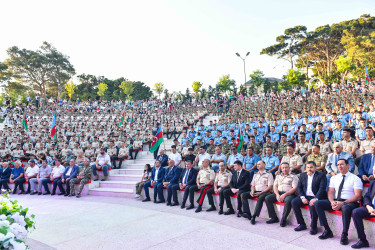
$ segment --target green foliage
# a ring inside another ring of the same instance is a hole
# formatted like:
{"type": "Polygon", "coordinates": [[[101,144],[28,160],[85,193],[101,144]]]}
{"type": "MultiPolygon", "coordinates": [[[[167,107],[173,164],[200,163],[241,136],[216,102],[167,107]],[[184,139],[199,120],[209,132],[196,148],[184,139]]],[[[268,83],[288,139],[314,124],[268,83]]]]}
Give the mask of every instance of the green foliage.
{"type": "Polygon", "coordinates": [[[134,87],[132,82],[128,81],[124,81],[120,84],[119,88],[121,88],[126,96],[126,98],[131,100],[132,98],[131,96],[134,90],[134,87]]]}
{"type": "Polygon", "coordinates": [[[154,84],[154,90],[158,95],[160,100],[160,95],[161,95],[164,89],[164,84],[160,82],[158,82],[154,84]]]}
{"type": "Polygon", "coordinates": [[[230,93],[230,92],[234,91],[235,83],[235,81],[231,79],[230,80],[230,75],[228,74],[229,75],[225,75],[220,78],[216,86],[216,87],[221,93],[226,94],[230,93]]]}
{"type": "Polygon", "coordinates": [[[194,94],[195,92],[196,97],[198,97],[198,93],[199,93],[201,88],[203,84],[200,82],[198,81],[196,81],[192,83],[192,87],[194,94]]]}
{"type": "Polygon", "coordinates": [[[98,91],[97,94],[101,97],[103,97],[104,96],[107,89],[108,89],[108,85],[104,83],[99,83],[99,85],[97,87],[98,91]]]}
{"type": "Polygon", "coordinates": [[[185,92],[184,99],[188,99],[187,100],[191,99],[191,94],[189,88],[187,88],[185,92]]]}
{"type": "Polygon", "coordinates": [[[164,89],[164,98],[166,101],[169,97],[169,93],[168,89],[164,89]]]}
{"type": "Polygon", "coordinates": [[[202,88],[200,92],[201,92],[200,96],[202,97],[200,98],[204,98],[208,97],[208,94],[206,89],[204,88],[202,88]]]}
{"type": "Polygon", "coordinates": [[[73,82],[71,81],[69,82],[65,85],[65,88],[69,97],[69,99],[71,99],[73,94],[75,93],[75,91],[77,88],[73,82]]]}
{"type": "Polygon", "coordinates": [[[264,78],[264,73],[258,69],[258,70],[253,71],[253,73],[249,75],[253,83],[256,87],[260,87],[264,82],[265,81],[264,78]]]}

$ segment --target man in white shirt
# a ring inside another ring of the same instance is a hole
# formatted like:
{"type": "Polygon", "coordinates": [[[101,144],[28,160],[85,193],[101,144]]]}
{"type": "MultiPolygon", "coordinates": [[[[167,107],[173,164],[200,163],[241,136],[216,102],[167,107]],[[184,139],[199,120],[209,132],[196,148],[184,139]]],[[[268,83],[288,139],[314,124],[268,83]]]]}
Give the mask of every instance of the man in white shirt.
{"type": "Polygon", "coordinates": [[[171,148],[172,153],[168,155],[169,159],[169,160],[173,160],[175,162],[175,166],[181,167],[180,166],[182,159],[181,154],[177,152],[176,146],[174,145],[172,145],[171,148]]]}
{"type": "Polygon", "coordinates": [[[30,192],[31,187],[30,184],[30,179],[35,178],[36,178],[39,170],[39,167],[36,165],[34,160],[29,160],[28,162],[28,166],[25,172],[25,181],[28,183],[28,187],[27,192],[24,192],[24,189],[22,184],[20,187],[21,193],[19,194],[29,194],[30,192]]]}
{"type": "Polygon", "coordinates": [[[349,161],[345,159],[339,159],[337,162],[337,166],[340,172],[332,177],[330,180],[328,194],[328,200],[320,200],[316,201],[314,206],[320,220],[320,224],[324,226],[325,229],[322,235],[318,238],[323,240],[334,236],[328,224],[325,213],[326,210],[342,211],[343,231],[341,237],[340,243],[346,246],[349,242],[347,237],[350,224],[352,211],[359,206],[358,202],[362,196],[363,183],[359,177],[349,172],[349,161]]]}
{"type": "Polygon", "coordinates": [[[201,146],[200,149],[200,151],[198,155],[196,156],[195,163],[197,163],[199,168],[202,167],[202,163],[204,159],[206,159],[210,161],[211,160],[211,156],[207,153],[206,154],[206,150],[205,147],[201,146]]]}
{"type": "Polygon", "coordinates": [[[65,167],[61,165],[61,163],[59,159],[56,159],[55,162],[55,166],[52,170],[50,181],[53,182],[53,187],[51,195],[55,195],[56,194],[56,190],[58,183],[59,180],[61,180],[61,178],[64,172],[65,168],[65,167]]]}
{"type": "Polygon", "coordinates": [[[100,180],[103,181],[105,181],[108,177],[108,170],[111,166],[110,156],[106,153],[106,149],[105,148],[101,148],[100,153],[97,157],[95,166],[94,164],[93,167],[93,174],[95,177],[94,181],[98,181],[99,179],[98,175],[97,174],[97,170],[100,170],[100,168],[103,172],[104,177],[100,180]]]}

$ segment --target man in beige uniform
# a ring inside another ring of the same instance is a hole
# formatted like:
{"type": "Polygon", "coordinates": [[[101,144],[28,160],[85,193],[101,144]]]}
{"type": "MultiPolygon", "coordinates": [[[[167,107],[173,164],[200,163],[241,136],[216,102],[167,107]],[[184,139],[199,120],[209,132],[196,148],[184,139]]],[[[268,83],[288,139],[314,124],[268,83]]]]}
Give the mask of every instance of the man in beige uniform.
{"type": "Polygon", "coordinates": [[[319,132],[318,135],[319,140],[316,141],[316,145],[317,143],[320,147],[320,153],[323,155],[329,156],[327,155],[333,152],[333,145],[331,141],[327,141],[323,132],[319,132]]]}
{"type": "Polygon", "coordinates": [[[351,153],[355,158],[356,154],[358,157],[360,154],[358,147],[358,141],[354,139],[350,136],[351,134],[351,129],[347,128],[343,129],[343,138],[341,141],[341,142],[343,146],[343,151],[349,153],[351,153]]]}
{"type": "Polygon", "coordinates": [[[224,191],[229,188],[230,188],[229,185],[232,177],[232,173],[228,170],[225,167],[225,166],[224,162],[220,162],[219,165],[219,171],[216,176],[214,184],[214,187],[210,188],[207,192],[207,196],[209,201],[210,206],[212,206],[206,211],[208,212],[216,210],[216,208],[214,204],[213,196],[214,192],[215,194],[219,194],[219,205],[220,211],[223,211],[224,197],[224,191]]]}
{"type": "Polygon", "coordinates": [[[260,161],[256,164],[259,171],[255,173],[253,179],[251,183],[251,191],[242,193],[241,197],[243,205],[243,217],[248,218],[254,226],[255,222],[256,223],[255,219],[260,214],[264,201],[267,196],[271,194],[272,189],[274,182],[273,175],[270,173],[265,171],[265,161],[260,161]],[[252,217],[250,212],[248,200],[252,198],[258,198],[253,217],[252,217]]]}
{"type": "Polygon", "coordinates": [[[365,131],[366,135],[366,139],[362,141],[361,140],[360,149],[360,156],[357,155],[357,158],[355,158],[355,163],[358,167],[363,154],[366,154],[371,153],[371,149],[372,147],[375,143],[375,139],[373,136],[373,129],[370,127],[366,127],[365,131]]]}
{"type": "Polygon", "coordinates": [[[301,156],[295,153],[294,148],[291,144],[287,148],[287,155],[284,155],[281,161],[281,162],[285,162],[289,163],[290,168],[292,173],[295,174],[300,174],[302,171],[303,161],[301,156]]]}
{"type": "Polygon", "coordinates": [[[320,171],[321,172],[326,173],[325,166],[327,160],[327,156],[320,153],[320,146],[318,145],[314,145],[312,148],[312,154],[309,155],[307,159],[307,161],[313,161],[316,165],[316,171],[320,171]]]}
{"type": "Polygon", "coordinates": [[[120,160],[118,168],[120,169],[122,165],[122,162],[126,159],[128,159],[128,156],[129,148],[126,142],[124,142],[121,144],[121,148],[119,149],[118,156],[119,160],[120,160]]]}
{"type": "Polygon", "coordinates": [[[312,148],[312,146],[310,142],[305,141],[305,133],[301,132],[299,134],[299,141],[296,145],[296,153],[300,155],[305,161],[306,159],[309,154],[311,154],[312,148]]]}
{"type": "Polygon", "coordinates": [[[269,224],[280,222],[276,214],[274,206],[274,202],[278,201],[279,202],[284,202],[284,208],[282,218],[280,224],[281,227],[285,227],[287,218],[291,210],[291,202],[296,196],[295,194],[297,190],[298,182],[298,177],[290,173],[290,168],[288,163],[284,162],[279,165],[282,171],[281,175],[277,175],[274,183],[273,188],[274,194],[268,195],[265,200],[269,216],[271,219],[265,223],[269,224]]]}

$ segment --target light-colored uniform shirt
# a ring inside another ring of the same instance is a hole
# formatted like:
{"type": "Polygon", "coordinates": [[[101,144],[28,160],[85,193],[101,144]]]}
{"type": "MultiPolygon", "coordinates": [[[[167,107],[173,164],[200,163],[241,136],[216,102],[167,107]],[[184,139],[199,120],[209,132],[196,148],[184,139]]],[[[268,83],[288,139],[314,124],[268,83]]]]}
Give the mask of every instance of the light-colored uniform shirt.
{"type": "Polygon", "coordinates": [[[197,178],[199,178],[199,182],[200,184],[204,184],[215,179],[215,173],[211,168],[203,169],[203,168],[199,170],[197,178]]]}
{"type": "Polygon", "coordinates": [[[221,171],[217,173],[215,180],[218,184],[216,185],[219,187],[226,185],[230,183],[232,177],[232,173],[230,171],[226,170],[225,170],[223,174],[221,171]]]}
{"type": "Polygon", "coordinates": [[[274,185],[278,184],[278,191],[281,192],[288,192],[290,189],[295,188],[297,187],[298,183],[298,178],[297,176],[290,173],[286,176],[282,175],[284,174],[277,175],[275,180],[274,185]]]}
{"type": "Polygon", "coordinates": [[[262,191],[264,190],[270,186],[272,186],[274,183],[273,175],[271,173],[264,171],[263,173],[259,173],[261,172],[259,171],[255,173],[251,183],[251,185],[255,187],[255,191],[262,191]]]}

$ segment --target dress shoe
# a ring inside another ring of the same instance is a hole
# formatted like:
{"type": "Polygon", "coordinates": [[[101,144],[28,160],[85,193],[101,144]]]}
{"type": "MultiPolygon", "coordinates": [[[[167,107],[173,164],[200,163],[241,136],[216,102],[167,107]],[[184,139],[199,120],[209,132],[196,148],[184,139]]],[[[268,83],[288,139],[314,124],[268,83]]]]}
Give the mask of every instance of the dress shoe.
{"type": "Polygon", "coordinates": [[[50,195],[52,193],[48,192],[44,192],[46,193],[43,193],[43,195],[50,195]]]}
{"type": "Polygon", "coordinates": [[[39,193],[35,191],[31,193],[30,194],[30,195],[34,195],[39,193]]]}
{"type": "Polygon", "coordinates": [[[12,194],[16,194],[16,189],[14,189],[12,193],[12,194]]]}
{"type": "Polygon", "coordinates": [[[95,179],[93,180],[95,181],[99,181],[99,178],[95,179]]]}
{"type": "Polygon", "coordinates": [[[181,209],[184,209],[185,207],[185,203],[182,203],[181,205],[181,209]]]}
{"type": "Polygon", "coordinates": [[[267,225],[268,224],[278,223],[279,221],[280,220],[276,217],[274,218],[269,219],[271,220],[266,221],[267,225]]]}
{"type": "Polygon", "coordinates": [[[171,206],[171,202],[168,202],[167,201],[166,206],[171,206]]]}
{"type": "Polygon", "coordinates": [[[241,217],[245,218],[249,220],[251,219],[251,214],[250,217],[247,213],[243,213],[242,212],[241,217]]]}
{"type": "Polygon", "coordinates": [[[51,196],[54,196],[55,194],[56,193],[51,193],[51,196]]]}
{"type": "Polygon", "coordinates": [[[65,192],[60,192],[58,195],[60,196],[61,195],[65,195],[65,192]]]}
{"type": "Polygon", "coordinates": [[[156,204],[165,203],[165,200],[160,200],[155,202],[156,204]]]}
{"type": "Polygon", "coordinates": [[[333,238],[333,234],[331,230],[324,230],[323,234],[318,237],[320,239],[325,240],[323,239],[333,238]]]}
{"type": "Polygon", "coordinates": [[[215,211],[216,209],[216,207],[214,206],[212,206],[205,211],[208,212],[215,211]]]}
{"type": "Polygon", "coordinates": [[[257,224],[256,223],[256,216],[255,215],[251,217],[250,223],[253,225],[257,224]]]}
{"type": "Polygon", "coordinates": [[[69,194],[70,193],[65,193],[64,195],[66,198],[69,194]]]}
{"type": "Polygon", "coordinates": [[[369,243],[370,242],[366,241],[359,240],[357,243],[351,246],[352,248],[357,249],[369,247],[369,243]]]}
{"type": "Polygon", "coordinates": [[[142,202],[146,202],[151,201],[150,198],[144,198],[146,199],[142,200],[142,202]]]}
{"type": "Polygon", "coordinates": [[[317,232],[317,228],[311,228],[310,231],[310,235],[316,235],[318,231],[317,232]]]}
{"type": "Polygon", "coordinates": [[[302,224],[299,225],[299,226],[294,229],[294,231],[302,231],[307,229],[306,225],[302,224]]]}
{"type": "Polygon", "coordinates": [[[69,193],[68,197],[72,197],[74,195],[70,194],[69,193]]]}
{"type": "Polygon", "coordinates": [[[286,220],[282,219],[281,218],[280,226],[282,227],[286,227],[287,223],[286,220]]]}
{"type": "Polygon", "coordinates": [[[342,233],[340,241],[341,246],[342,245],[348,245],[349,243],[348,236],[346,235],[348,234],[342,233]]]}
{"type": "Polygon", "coordinates": [[[237,215],[237,217],[243,217],[244,214],[242,212],[238,212],[237,215]]]}
{"type": "Polygon", "coordinates": [[[199,205],[195,211],[195,213],[198,213],[202,211],[202,207],[200,206],[199,205]]]}
{"type": "Polygon", "coordinates": [[[42,195],[42,192],[38,192],[38,195],[42,195]]]}
{"type": "Polygon", "coordinates": [[[186,208],[186,210],[190,210],[194,208],[194,206],[195,205],[191,204],[186,208]]]}
{"type": "Polygon", "coordinates": [[[77,194],[76,197],[76,198],[80,198],[81,196],[81,194],[77,194]]]}
{"type": "Polygon", "coordinates": [[[223,213],[223,209],[220,209],[218,213],[220,215],[224,214],[223,213]]]}
{"type": "Polygon", "coordinates": [[[178,206],[180,204],[177,202],[175,202],[170,205],[171,206],[178,206]]]}
{"type": "Polygon", "coordinates": [[[23,191],[21,191],[17,194],[22,195],[20,194],[25,194],[25,192],[23,191]]]}
{"type": "Polygon", "coordinates": [[[224,215],[228,215],[235,214],[235,211],[232,209],[228,209],[224,214],[224,215]]]}

